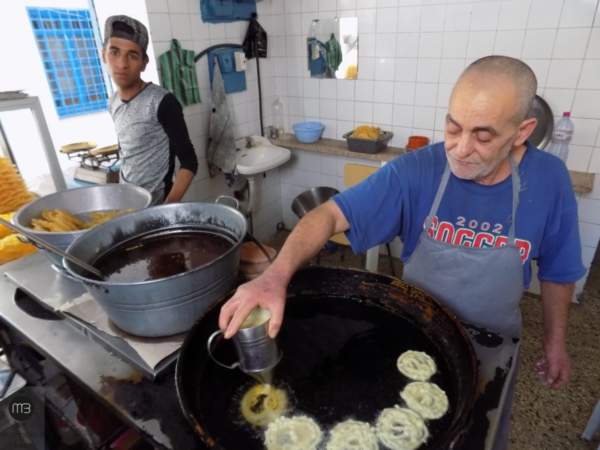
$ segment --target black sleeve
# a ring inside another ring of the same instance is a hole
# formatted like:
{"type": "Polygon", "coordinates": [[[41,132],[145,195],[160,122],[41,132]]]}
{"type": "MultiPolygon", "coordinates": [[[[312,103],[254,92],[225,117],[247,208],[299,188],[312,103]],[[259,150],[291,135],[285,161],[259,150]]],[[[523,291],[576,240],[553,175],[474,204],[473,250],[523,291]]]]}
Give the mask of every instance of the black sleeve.
{"type": "Polygon", "coordinates": [[[196,174],[198,167],[198,162],[184,119],[182,107],[176,98],[172,93],[168,93],[162,100],[158,108],[157,117],[169,139],[170,155],[170,179],[172,179],[174,168],[174,158],[176,156],[180,163],[181,168],[184,168],[196,174]]]}

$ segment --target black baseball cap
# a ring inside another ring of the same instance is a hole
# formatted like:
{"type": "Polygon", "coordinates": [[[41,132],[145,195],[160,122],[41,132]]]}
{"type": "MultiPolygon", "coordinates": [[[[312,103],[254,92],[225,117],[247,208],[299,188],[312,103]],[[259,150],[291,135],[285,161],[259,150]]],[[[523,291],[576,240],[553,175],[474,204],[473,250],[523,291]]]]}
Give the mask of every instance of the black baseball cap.
{"type": "Polygon", "coordinates": [[[142,50],[144,55],[146,55],[149,40],[147,28],[139,21],[128,16],[122,15],[116,15],[108,18],[105,23],[105,42],[110,38],[115,37],[129,40],[139,45],[142,50]]]}

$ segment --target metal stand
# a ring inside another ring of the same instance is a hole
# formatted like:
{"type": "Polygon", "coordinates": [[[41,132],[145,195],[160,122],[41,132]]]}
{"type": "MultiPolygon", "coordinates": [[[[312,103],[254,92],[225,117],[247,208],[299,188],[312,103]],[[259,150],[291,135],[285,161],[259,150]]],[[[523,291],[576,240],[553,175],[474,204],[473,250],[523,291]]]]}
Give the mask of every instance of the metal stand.
{"type": "Polygon", "coordinates": [[[67,188],[65,181],[55,150],[52,140],[43,112],[39,98],[33,96],[16,99],[6,100],[0,100],[0,112],[28,109],[32,111],[39,135],[41,139],[46,158],[55,187],[57,191],[66,190],[67,188]]]}

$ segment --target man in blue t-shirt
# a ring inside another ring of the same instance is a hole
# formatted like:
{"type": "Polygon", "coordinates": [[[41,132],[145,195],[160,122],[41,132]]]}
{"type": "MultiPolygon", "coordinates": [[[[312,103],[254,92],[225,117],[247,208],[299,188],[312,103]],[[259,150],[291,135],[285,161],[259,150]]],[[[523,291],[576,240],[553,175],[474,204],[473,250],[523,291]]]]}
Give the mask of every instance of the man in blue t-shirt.
{"type": "MultiPolygon", "coordinates": [[[[444,304],[462,320],[511,337],[521,337],[520,299],[531,278],[531,260],[538,262],[543,310],[545,357],[538,361],[538,370],[552,388],[564,387],[570,376],[570,364],[566,349],[568,313],[575,282],[584,275],[577,219],[577,205],[567,169],[559,159],[532,146],[527,141],[538,122],[527,118],[537,87],[535,75],[527,65],[516,59],[492,55],[476,61],[465,70],[453,89],[446,121],[444,141],[395,159],[362,183],[344,192],[305,216],[291,234],[277,259],[262,276],[240,287],[234,297],[221,310],[220,326],[230,338],[251,310],[259,305],[271,311],[270,334],[275,337],[281,325],[287,284],[296,270],[318,252],[332,235],[344,231],[356,253],[400,237],[403,243],[404,279],[430,293],[444,304]]],[[[495,449],[506,449],[516,370],[503,412],[495,449]]]]}

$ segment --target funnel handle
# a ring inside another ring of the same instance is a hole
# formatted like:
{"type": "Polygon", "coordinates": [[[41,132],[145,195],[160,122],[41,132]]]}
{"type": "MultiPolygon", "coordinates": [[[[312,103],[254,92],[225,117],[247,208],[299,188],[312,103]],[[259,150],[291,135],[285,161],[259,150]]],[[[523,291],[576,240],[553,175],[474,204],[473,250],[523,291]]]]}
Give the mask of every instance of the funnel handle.
{"type": "Polygon", "coordinates": [[[214,361],[219,365],[225,368],[229,369],[233,369],[239,366],[239,362],[237,362],[230,366],[228,366],[220,362],[213,356],[212,351],[212,342],[218,335],[223,333],[223,331],[222,330],[218,330],[211,335],[208,340],[207,345],[208,352],[211,358],[214,361]]]}

